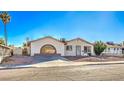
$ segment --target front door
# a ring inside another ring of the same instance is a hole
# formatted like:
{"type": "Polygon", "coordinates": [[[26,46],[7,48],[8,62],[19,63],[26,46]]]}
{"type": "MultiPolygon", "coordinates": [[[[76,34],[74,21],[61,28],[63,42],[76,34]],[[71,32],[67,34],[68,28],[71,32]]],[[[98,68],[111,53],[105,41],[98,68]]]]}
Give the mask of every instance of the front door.
{"type": "Polygon", "coordinates": [[[76,46],[76,56],[81,56],[81,46],[76,46]]]}

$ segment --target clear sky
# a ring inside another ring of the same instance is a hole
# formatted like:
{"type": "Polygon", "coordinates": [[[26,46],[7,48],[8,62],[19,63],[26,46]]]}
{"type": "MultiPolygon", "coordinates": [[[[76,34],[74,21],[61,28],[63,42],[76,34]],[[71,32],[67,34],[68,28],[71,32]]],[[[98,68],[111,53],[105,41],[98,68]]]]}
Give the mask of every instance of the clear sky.
{"type": "MultiPolygon", "coordinates": [[[[22,45],[22,44],[25,40],[27,36],[28,37],[32,40],[42,37],[47,36],[52,36],[59,39],[60,38],[72,39],[73,38],[80,37],[87,40],[91,42],[93,42],[97,40],[101,40],[105,42],[108,41],[113,41],[119,43],[123,41],[124,39],[124,12],[72,12],[47,12],[23,12],[18,11],[13,12],[12,11],[8,13],[11,15],[11,21],[8,25],[7,23],[8,39],[9,44],[13,44],[17,46],[22,45]]],[[[0,37],[3,37],[4,35],[4,28],[2,23],[0,20],[0,37]]]]}

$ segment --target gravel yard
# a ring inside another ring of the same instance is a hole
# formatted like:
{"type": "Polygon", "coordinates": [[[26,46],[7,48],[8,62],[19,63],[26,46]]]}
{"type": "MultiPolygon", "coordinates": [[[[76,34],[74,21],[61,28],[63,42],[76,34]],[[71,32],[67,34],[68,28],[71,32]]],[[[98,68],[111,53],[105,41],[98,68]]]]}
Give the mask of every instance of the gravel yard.
{"type": "Polygon", "coordinates": [[[85,61],[90,62],[102,62],[115,61],[124,61],[124,57],[120,57],[114,56],[115,57],[109,56],[111,57],[104,57],[106,56],[102,57],[97,57],[93,56],[95,57],[64,57],[71,61],[78,62],[87,62],[85,61]]]}
{"type": "Polygon", "coordinates": [[[3,64],[14,64],[14,65],[18,64],[16,65],[20,64],[18,65],[22,64],[23,65],[28,64],[32,64],[39,63],[40,61],[40,63],[52,61],[57,60],[67,61],[70,62],[70,61],[73,62],[101,62],[116,61],[124,61],[124,57],[59,57],[61,56],[53,57],[42,57],[38,56],[34,57],[28,56],[12,56],[14,57],[10,57],[5,60],[4,60],[3,64]]]}

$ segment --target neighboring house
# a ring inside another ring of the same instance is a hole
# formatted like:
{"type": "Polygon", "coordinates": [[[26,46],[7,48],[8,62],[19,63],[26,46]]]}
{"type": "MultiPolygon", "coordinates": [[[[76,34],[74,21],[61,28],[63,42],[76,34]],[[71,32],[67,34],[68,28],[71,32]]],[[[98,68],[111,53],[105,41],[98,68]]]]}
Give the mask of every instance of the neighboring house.
{"type": "Polygon", "coordinates": [[[36,54],[60,54],[62,56],[83,56],[92,55],[94,54],[93,49],[93,44],[87,41],[80,38],[77,38],[69,41],[63,42],[59,40],[49,36],[42,38],[36,40],[30,41],[30,55],[33,56],[36,54]]]}
{"type": "Polygon", "coordinates": [[[108,55],[116,56],[120,56],[124,54],[124,50],[122,46],[123,45],[113,44],[108,44],[106,43],[107,48],[104,50],[103,54],[108,55]]]}
{"type": "Polygon", "coordinates": [[[2,60],[7,57],[11,56],[11,48],[4,45],[1,45],[0,43],[0,64],[2,60]]]}

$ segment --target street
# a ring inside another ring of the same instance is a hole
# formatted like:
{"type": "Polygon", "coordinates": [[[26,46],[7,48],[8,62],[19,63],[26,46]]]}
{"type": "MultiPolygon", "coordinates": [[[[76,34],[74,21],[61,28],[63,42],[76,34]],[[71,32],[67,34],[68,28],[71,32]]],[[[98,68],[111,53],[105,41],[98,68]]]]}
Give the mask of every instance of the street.
{"type": "Polygon", "coordinates": [[[29,68],[12,69],[6,69],[0,70],[0,80],[14,81],[18,80],[17,81],[25,80],[23,81],[115,81],[124,80],[124,64],[112,64],[106,65],[102,64],[100,65],[90,65],[82,66],[84,65],[74,66],[69,66],[49,67],[45,67],[29,68]]]}

